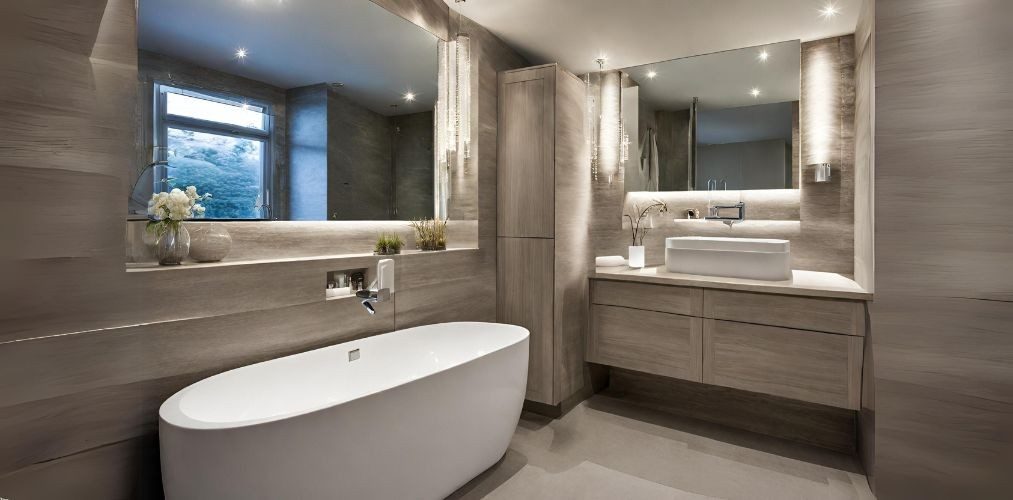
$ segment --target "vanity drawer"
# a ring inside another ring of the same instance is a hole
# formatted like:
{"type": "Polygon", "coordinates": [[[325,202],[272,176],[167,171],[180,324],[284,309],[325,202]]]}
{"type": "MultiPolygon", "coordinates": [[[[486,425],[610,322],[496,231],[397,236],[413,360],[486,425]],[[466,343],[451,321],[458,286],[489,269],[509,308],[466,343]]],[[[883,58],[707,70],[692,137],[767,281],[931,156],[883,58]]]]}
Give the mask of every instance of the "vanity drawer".
{"type": "Polygon", "coordinates": [[[620,306],[646,310],[693,316],[702,316],[703,306],[703,290],[699,288],[644,284],[616,281],[592,280],[592,302],[596,304],[620,306]]]}
{"type": "Polygon", "coordinates": [[[604,305],[592,305],[592,326],[588,344],[588,361],[628,369],[699,382],[701,378],[701,356],[702,319],[693,317],[604,305]]]}
{"type": "Polygon", "coordinates": [[[865,336],[865,315],[864,302],[851,300],[805,297],[708,289],[704,291],[704,317],[710,318],[825,332],[861,336],[865,336]]]}
{"type": "Polygon", "coordinates": [[[830,334],[784,328],[704,319],[702,382],[849,409],[858,409],[860,405],[861,373],[864,339],[856,336],[830,334]]]}

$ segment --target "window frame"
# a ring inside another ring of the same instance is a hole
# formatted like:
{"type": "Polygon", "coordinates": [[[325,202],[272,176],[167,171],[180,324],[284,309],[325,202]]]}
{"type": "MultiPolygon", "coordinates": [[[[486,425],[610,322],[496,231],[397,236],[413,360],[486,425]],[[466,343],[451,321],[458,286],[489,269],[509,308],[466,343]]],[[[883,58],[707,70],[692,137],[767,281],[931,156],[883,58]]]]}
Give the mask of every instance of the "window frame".
{"type": "MultiPolygon", "coordinates": [[[[171,128],[258,141],[262,143],[262,177],[260,197],[262,201],[261,217],[255,218],[207,218],[196,220],[217,221],[256,221],[273,220],[274,210],[273,190],[274,180],[273,141],[274,141],[273,120],[270,103],[230,93],[208,91],[200,88],[154,81],[154,109],[153,140],[155,146],[168,147],[168,129],[171,128]],[[172,114],[168,113],[168,92],[233,105],[241,103],[261,108],[264,116],[264,130],[197,118],[172,114]]],[[[157,175],[153,177],[155,192],[169,190],[168,184],[162,182],[164,175],[157,175]]]]}

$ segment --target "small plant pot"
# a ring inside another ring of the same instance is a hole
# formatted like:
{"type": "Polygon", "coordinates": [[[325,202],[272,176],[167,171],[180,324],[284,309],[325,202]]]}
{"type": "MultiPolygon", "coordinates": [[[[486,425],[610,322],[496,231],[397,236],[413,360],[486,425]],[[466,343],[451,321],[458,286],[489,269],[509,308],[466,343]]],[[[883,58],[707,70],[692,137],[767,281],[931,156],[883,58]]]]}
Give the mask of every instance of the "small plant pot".
{"type": "Polygon", "coordinates": [[[645,247],[641,245],[637,246],[628,246],[628,266],[631,268],[643,268],[645,265],[645,247]]]}
{"type": "Polygon", "coordinates": [[[419,250],[424,251],[435,251],[446,250],[446,244],[440,245],[418,245],[419,250]]]}
{"type": "Polygon", "coordinates": [[[395,251],[378,252],[374,252],[374,255],[382,256],[397,255],[401,253],[401,250],[393,250],[395,251]]]}

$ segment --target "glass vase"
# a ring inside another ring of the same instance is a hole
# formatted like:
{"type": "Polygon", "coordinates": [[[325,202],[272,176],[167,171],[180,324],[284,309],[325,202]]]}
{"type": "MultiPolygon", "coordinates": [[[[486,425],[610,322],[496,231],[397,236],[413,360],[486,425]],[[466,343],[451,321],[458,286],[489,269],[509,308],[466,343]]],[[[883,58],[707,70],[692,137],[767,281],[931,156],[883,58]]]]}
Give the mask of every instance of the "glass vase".
{"type": "Polygon", "coordinates": [[[180,223],[167,223],[167,225],[158,237],[156,241],[154,251],[160,265],[180,265],[184,259],[188,256],[190,248],[190,236],[186,228],[180,223]]]}

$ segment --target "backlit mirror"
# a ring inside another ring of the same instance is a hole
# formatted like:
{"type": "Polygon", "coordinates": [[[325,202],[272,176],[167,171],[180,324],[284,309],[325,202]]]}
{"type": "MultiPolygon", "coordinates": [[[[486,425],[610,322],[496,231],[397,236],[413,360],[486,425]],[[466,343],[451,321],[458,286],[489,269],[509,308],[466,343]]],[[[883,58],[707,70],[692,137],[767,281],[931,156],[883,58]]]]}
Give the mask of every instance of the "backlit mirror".
{"type": "Polygon", "coordinates": [[[626,191],[651,191],[789,189],[798,187],[799,161],[798,112],[800,89],[800,41],[784,42],[668,61],[623,69],[622,119],[631,149],[624,170],[626,191]]]}
{"type": "Polygon", "coordinates": [[[440,203],[434,192],[434,108],[437,96],[437,37],[367,0],[241,1],[235,0],[140,0],[138,6],[139,122],[136,185],[128,210],[131,215],[144,216],[151,193],[191,185],[214,196],[204,203],[208,219],[301,220],[402,220],[432,217],[440,203]]]}

